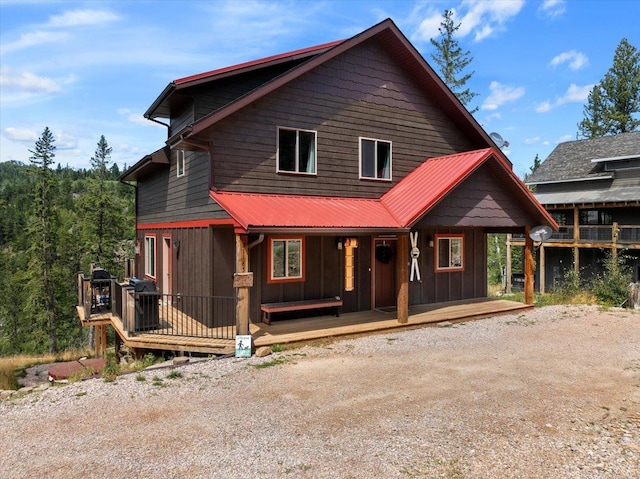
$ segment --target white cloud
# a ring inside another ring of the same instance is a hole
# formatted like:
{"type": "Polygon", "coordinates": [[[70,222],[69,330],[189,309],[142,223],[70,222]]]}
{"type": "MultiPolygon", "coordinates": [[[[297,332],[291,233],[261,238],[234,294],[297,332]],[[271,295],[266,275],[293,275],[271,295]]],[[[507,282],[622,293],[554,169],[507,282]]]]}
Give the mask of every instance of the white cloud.
{"type": "Polygon", "coordinates": [[[556,103],[559,105],[567,103],[582,103],[586,101],[590,92],[594,85],[578,86],[572,83],[563,97],[559,98],[556,103]]]}
{"type": "Polygon", "coordinates": [[[587,56],[581,52],[574,50],[569,50],[571,51],[564,52],[556,56],[551,60],[550,65],[555,67],[564,63],[568,61],[570,69],[574,70],[578,70],[588,65],[589,60],[587,56]]]}
{"type": "Polygon", "coordinates": [[[74,135],[64,132],[54,134],[55,138],[55,142],[56,150],[74,150],[78,148],[78,139],[74,135]]]}
{"type": "Polygon", "coordinates": [[[88,9],[84,10],[76,10],[68,11],[62,14],[51,16],[47,25],[50,27],[65,27],[88,26],[92,26],[104,24],[119,20],[121,18],[116,14],[107,10],[93,10],[88,9]]]}
{"type": "Polygon", "coordinates": [[[490,94],[482,104],[481,109],[486,110],[495,110],[503,104],[516,101],[524,95],[525,91],[524,87],[515,87],[503,85],[496,81],[492,81],[489,87],[490,91],[490,94]]]}
{"type": "Polygon", "coordinates": [[[563,136],[559,138],[556,140],[556,144],[563,143],[565,142],[574,140],[574,137],[571,135],[563,135],[563,136]]]}
{"type": "Polygon", "coordinates": [[[61,92],[62,88],[58,82],[51,78],[39,76],[30,72],[17,72],[12,68],[5,65],[0,68],[0,87],[3,91],[2,99],[2,103],[21,101],[27,100],[42,95],[56,94],[61,92]]]}
{"type": "Polygon", "coordinates": [[[549,111],[553,108],[552,107],[551,103],[547,100],[546,100],[535,107],[535,111],[538,113],[544,113],[549,111]]]}
{"type": "Polygon", "coordinates": [[[524,142],[525,144],[529,145],[537,143],[540,141],[540,137],[538,135],[537,137],[529,138],[525,139],[524,142]]]}
{"type": "Polygon", "coordinates": [[[564,0],[546,0],[539,6],[538,11],[542,14],[550,18],[555,18],[560,16],[564,14],[566,10],[566,5],[564,0]]]}
{"type": "MultiPolygon", "coordinates": [[[[452,8],[454,25],[461,25],[456,33],[456,37],[465,37],[473,34],[474,41],[478,42],[506,29],[505,24],[520,12],[524,5],[524,0],[498,1],[489,2],[482,0],[463,0],[457,8],[452,8]]],[[[413,18],[419,15],[425,18],[414,22],[420,24],[412,36],[412,41],[427,41],[432,38],[436,39],[439,35],[438,29],[442,20],[442,12],[433,7],[429,7],[425,13],[422,8],[416,8],[412,14],[413,18]]]]}
{"type": "Polygon", "coordinates": [[[144,126],[150,126],[155,125],[161,127],[163,126],[155,122],[153,122],[145,118],[142,114],[134,112],[127,108],[117,108],[117,113],[122,116],[125,116],[129,122],[139,125],[144,126]]]}
{"type": "Polygon", "coordinates": [[[36,31],[27,33],[21,35],[19,39],[15,41],[7,43],[4,45],[0,46],[0,52],[3,54],[35,46],[67,41],[72,36],[65,32],[36,31]]]}
{"type": "Polygon", "coordinates": [[[21,128],[7,127],[4,131],[7,138],[14,141],[25,142],[34,142],[38,139],[39,135],[35,131],[27,129],[21,128]]]}

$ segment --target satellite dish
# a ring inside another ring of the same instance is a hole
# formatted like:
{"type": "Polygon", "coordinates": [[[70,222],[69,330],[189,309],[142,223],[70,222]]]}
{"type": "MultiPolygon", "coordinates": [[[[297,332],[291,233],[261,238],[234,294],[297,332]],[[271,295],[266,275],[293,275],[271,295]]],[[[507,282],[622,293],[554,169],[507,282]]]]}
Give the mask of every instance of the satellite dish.
{"type": "Polygon", "coordinates": [[[532,228],[529,233],[529,236],[533,241],[541,243],[549,239],[552,234],[552,230],[549,226],[543,225],[532,228]]]}
{"type": "Polygon", "coordinates": [[[489,135],[493,142],[501,149],[504,147],[508,147],[510,144],[509,142],[503,139],[501,135],[496,132],[493,132],[489,134],[489,135]]]}

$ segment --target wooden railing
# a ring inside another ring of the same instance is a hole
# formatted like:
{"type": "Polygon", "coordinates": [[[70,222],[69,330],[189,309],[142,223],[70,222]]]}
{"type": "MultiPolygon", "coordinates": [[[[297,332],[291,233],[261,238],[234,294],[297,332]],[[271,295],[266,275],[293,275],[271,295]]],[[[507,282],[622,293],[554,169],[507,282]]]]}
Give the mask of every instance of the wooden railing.
{"type": "Polygon", "coordinates": [[[120,319],[124,329],[129,335],[148,334],[220,339],[234,339],[236,332],[236,297],[201,296],[174,294],[163,294],[155,292],[135,292],[134,288],[127,283],[120,283],[115,280],[93,280],[80,273],[78,277],[78,304],[83,308],[85,320],[90,320],[92,315],[103,313],[110,313],[120,319]],[[109,291],[108,299],[104,294],[109,291]]]}
{"type": "MultiPolygon", "coordinates": [[[[578,226],[578,243],[589,243],[634,244],[640,244],[640,226],[636,225],[626,225],[615,224],[611,225],[582,225],[578,226]]],[[[574,238],[575,226],[561,226],[558,232],[553,233],[546,243],[561,242],[572,242],[574,238]]],[[[525,239],[524,234],[512,234],[512,241],[519,242],[525,239]]]]}

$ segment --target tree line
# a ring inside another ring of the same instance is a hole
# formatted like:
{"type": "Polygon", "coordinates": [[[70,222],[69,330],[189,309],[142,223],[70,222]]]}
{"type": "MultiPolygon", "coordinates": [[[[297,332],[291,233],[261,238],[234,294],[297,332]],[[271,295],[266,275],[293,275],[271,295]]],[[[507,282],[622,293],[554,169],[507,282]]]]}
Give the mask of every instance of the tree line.
{"type": "Polygon", "coordinates": [[[98,264],[121,278],[124,272],[124,259],[132,256],[135,225],[134,188],[117,181],[121,169],[111,161],[112,149],[101,135],[89,170],[55,166],[55,139],[49,128],[45,129],[30,153],[28,164],[12,161],[0,163],[0,355],[54,353],[73,347],[88,346],[88,331],[83,331],[75,307],[77,303],[77,272],[88,272],[91,264],[98,264]]]}

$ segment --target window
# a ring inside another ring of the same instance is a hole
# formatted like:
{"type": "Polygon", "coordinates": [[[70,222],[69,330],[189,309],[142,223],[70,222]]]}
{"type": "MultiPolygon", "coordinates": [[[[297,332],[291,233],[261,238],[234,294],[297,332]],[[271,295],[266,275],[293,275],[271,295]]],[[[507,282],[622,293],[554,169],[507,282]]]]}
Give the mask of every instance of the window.
{"type": "Polygon", "coordinates": [[[597,210],[581,210],[579,213],[580,216],[579,219],[581,225],[610,225],[613,223],[613,219],[612,214],[605,211],[597,210]]]}
{"type": "Polygon", "coordinates": [[[156,262],[156,236],[145,236],[144,266],[145,275],[150,277],[155,278],[156,262]]]}
{"type": "Polygon", "coordinates": [[[361,138],[360,141],[360,178],[391,180],[391,166],[392,162],[391,149],[391,143],[385,141],[361,138]]]}
{"type": "Polygon", "coordinates": [[[303,130],[278,128],[278,137],[277,171],[305,174],[316,174],[316,132],[303,130]]]}
{"type": "Polygon", "coordinates": [[[185,175],[185,151],[183,150],[178,150],[177,153],[177,163],[176,165],[177,177],[181,177],[185,175]]]}
{"type": "Polygon", "coordinates": [[[270,237],[268,244],[268,269],[269,273],[268,282],[304,281],[304,238],[300,237],[270,237]]]}
{"type": "Polygon", "coordinates": [[[464,268],[464,248],[463,235],[459,234],[457,235],[435,235],[436,240],[435,245],[436,248],[435,255],[436,260],[435,271],[462,271],[464,268]]]}

